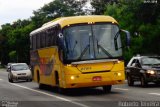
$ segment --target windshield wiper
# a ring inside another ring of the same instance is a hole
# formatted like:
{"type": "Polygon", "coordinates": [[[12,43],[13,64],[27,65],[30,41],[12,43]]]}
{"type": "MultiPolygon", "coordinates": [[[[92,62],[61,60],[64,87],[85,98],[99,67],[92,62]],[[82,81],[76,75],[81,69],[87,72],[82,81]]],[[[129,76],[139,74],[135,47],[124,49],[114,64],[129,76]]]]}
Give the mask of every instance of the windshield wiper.
{"type": "Polygon", "coordinates": [[[80,60],[88,49],[89,47],[89,55],[90,53],[90,43],[91,35],[89,38],[89,44],[87,45],[86,46],[82,52],[81,53],[79,58],[78,59],[80,60]]]}
{"type": "Polygon", "coordinates": [[[76,39],[74,46],[72,50],[73,53],[74,51],[74,50],[78,42],[77,41],[76,39]]]}
{"type": "Polygon", "coordinates": [[[115,50],[119,50],[118,49],[117,39],[119,35],[118,35],[120,31],[121,30],[117,31],[117,32],[114,37],[115,50]]]}
{"type": "Polygon", "coordinates": [[[80,57],[78,59],[80,60],[83,56],[90,46],[89,43],[84,49],[80,55],[80,57]]]}
{"type": "Polygon", "coordinates": [[[113,57],[107,50],[98,43],[98,39],[97,42],[98,51],[100,47],[104,53],[111,58],[113,57]]]}

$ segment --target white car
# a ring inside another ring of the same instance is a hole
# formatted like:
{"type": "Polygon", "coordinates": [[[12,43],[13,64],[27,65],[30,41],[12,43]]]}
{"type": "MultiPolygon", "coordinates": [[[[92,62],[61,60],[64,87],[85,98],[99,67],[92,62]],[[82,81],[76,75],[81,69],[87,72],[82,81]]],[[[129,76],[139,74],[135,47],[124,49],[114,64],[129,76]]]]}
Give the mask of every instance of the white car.
{"type": "Polygon", "coordinates": [[[32,80],[32,73],[27,64],[25,63],[14,63],[10,64],[10,65],[8,69],[8,80],[9,82],[13,82],[19,80],[33,81],[32,80]]]}

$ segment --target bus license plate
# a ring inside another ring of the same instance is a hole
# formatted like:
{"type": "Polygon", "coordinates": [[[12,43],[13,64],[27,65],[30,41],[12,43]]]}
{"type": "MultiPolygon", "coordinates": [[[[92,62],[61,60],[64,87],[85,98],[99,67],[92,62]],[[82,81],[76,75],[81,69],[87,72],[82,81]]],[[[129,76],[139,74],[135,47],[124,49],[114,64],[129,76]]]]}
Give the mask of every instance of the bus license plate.
{"type": "Polygon", "coordinates": [[[102,80],[101,76],[95,76],[91,79],[94,81],[101,81],[102,80]]]}

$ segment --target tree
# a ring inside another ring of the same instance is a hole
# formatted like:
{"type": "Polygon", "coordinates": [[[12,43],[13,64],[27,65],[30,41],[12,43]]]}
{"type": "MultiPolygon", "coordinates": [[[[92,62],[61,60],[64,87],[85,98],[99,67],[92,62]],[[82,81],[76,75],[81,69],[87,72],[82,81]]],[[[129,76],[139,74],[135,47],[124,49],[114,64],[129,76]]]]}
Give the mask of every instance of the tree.
{"type": "Polygon", "coordinates": [[[30,45],[29,40],[29,36],[30,32],[39,27],[43,24],[54,19],[58,17],[69,16],[81,15],[85,13],[84,12],[82,8],[85,4],[86,2],[86,0],[79,0],[81,1],[73,0],[55,0],[47,4],[38,10],[36,11],[34,11],[34,16],[27,20],[18,20],[16,21],[12,24],[8,24],[2,25],[2,29],[0,31],[0,53],[1,59],[0,59],[3,65],[7,64],[10,61],[15,61],[15,56],[17,62],[24,62],[29,63],[29,47],[30,45]]]}
{"type": "Polygon", "coordinates": [[[34,16],[31,18],[34,23],[37,26],[35,27],[40,27],[42,24],[52,20],[59,17],[70,16],[81,15],[85,14],[84,13],[83,9],[82,9],[86,2],[86,0],[78,0],[80,1],[74,0],[53,0],[55,1],[48,3],[50,4],[47,4],[40,9],[36,11],[34,11],[34,16]]]}
{"type": "Polygon", "coordinates": [[[9,61],[13,61],[14,57],[10,57],[13,56],[12,52],[16,52],[16,60],[14,60],[14,61],[19,62],[24,62],[29,63],[29,34],[33,29],[34,27],[32,23],[30,22],[32,21],[26,20],[18,20],[16,21],[12,24],[8,24],[2,25],[2,29],[0,31],[0,35],[1,35],[0,37],[2,37],[4,38],[3,41],[2,41],[0,46],[1,46],[0,50],[1,54],[1,60],[3,65],[7,64],[9,61]],[[5,36],[2,36],[3,35],[5,36]]]}
{"type": "Polygon", "coordinates": [[[102,15],[105,13],[105,7],[109,4],[118,3],[118,0],[92,0],[91,3],[92,7],[96,10],[91,14],[102,15]]]}
{"type": "Polygon", "coordinates": [[[159,16],[160,17],[159,11],[160,7],[159,3],[155,4],[147,4],[142,0],[120,0],[118,4],[108,4],[106,7],[105,15],[109,15],[115,17],[113,18],[117,19],[121,28],[129,30],[131,33],[131,37],[132,41],[131,42],[131,46],[129,51],[124,51],[125,55],[125,60],[128,61],[133,55],[138,54],[160,54],[160,49],[159,47],[160,43],[158,42],[159,38],[160,30],[159,24],[160,24],[159,16]],[[148,10],[150,11],[145,11],[148,10]]]}

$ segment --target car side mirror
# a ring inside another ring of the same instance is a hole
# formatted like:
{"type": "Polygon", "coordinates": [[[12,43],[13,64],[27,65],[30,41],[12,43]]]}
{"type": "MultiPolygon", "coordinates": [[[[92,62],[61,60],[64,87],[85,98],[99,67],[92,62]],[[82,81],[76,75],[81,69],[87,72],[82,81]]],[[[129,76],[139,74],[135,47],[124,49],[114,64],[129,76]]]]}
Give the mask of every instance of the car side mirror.
{"type": "Polygon", "coordinates": [[[11,69],[11,66],[8,66],[7,69],[8,73],[11,69]]]}

